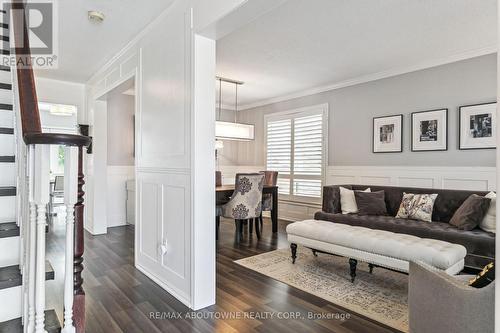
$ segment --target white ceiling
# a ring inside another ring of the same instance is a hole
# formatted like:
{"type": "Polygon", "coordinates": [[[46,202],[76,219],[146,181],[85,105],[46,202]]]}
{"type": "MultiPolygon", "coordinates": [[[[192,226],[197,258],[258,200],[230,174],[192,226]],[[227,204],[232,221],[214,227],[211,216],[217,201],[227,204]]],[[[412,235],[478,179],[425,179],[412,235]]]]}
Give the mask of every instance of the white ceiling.
{"type": "Polygon", "coordinates": [[[56,2],[58,6],[59,36],[59,69],[53,70],[36,71],[38,76],[77,82],[85,82],[101,67],[117,53],[146,26],[157,17],[174,1],[172,0],[61,0],[56,2]],[[102,11],[106,17],[102,24],[96,24],[88,21],[86,13],[90,10],[102,11]]]}
{"type": "MultiPolygon", "coordinates": [[[[271,99],[322,86],[339,84],[383,72],[398,72],[394,69],[416,68],[420,65],[442,63],[492,52],[497,46],[497,17],[496,0],[291,0],[217,41],[217,75],[247,82],[239,90],[239,101],[243,108],[265,103],[271,99]]],[[[234,95],[229,86],[223,89],[223,104],[231,104],[234,95]]]]}

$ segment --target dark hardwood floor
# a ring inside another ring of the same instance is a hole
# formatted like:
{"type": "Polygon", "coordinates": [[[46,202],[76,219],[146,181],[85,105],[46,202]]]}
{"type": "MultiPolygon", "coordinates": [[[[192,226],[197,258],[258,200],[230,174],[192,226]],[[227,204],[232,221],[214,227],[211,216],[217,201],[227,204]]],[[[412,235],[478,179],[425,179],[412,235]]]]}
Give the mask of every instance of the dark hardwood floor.
{"type": "MultiPolygon", "coordinates": [[[[99,236],[86,235],[84,283],[86,294],[87,333],[186,332],[273,332],[332,332],[343,333],[362,332],[379,333],[393,331],[354,314],[347,312],[324,300],[237,265],[232,261],[283,247],[288,247],[284,230],[286,222],[280,221],[278,234],[272,235],[270,221],[266,219],[262,238],[258,241],[255,234],[246,235],[240,244],[234,243],[234,223],[230,220],[222,220],[220,239],[217,245],[217,304],[194,314],[190,313],[189,309],[158,286],[134,267],[134,227],[122,227],[110,228],[107,235],[99,236]],[[251,314],[255,316],[285,315],[290,312],[300,313],[306,316],[310,313],[321,314],[337,313],[350,316],[347,320],[329,319],[306,319],[232,318],[222,319],[213,317],[230,314],[243,316],[251,314]],[[178,316],[179,313],[181,318],[165,318],[178,316]]],[[[48,236],[48,257],[56,270],[56,280],[48,283],[47,303],[49,308],[55,308],[61,320],[62,316],[62,291],[63,273],[64,226],[63,222],[55,222],[48,236]]]]}

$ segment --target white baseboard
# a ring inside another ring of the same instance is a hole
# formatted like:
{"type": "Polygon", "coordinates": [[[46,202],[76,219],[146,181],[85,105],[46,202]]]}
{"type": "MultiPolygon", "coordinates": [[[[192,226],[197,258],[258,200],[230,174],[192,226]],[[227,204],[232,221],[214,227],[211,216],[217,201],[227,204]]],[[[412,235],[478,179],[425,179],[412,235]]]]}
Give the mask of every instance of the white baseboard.
{"type": "MultiPolygon", "coordinates": [[[[190,299],[182,292],[173,287],[174,286],[169,286],[162,282],[162,280],[158,278],[150,272],[144,268],[136,262],[135,267],[149,278],[174,297],[186,306],[191,309],[192,309],[192,307],[190,299]]],[[[198,309],[194,309],[192,310],[196,310],[198,309]]]]}

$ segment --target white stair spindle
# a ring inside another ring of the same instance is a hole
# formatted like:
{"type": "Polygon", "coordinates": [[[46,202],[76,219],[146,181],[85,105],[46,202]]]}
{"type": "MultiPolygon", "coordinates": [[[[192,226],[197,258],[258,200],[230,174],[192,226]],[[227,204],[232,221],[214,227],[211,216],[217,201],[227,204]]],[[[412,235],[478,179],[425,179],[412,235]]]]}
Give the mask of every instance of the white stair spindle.
{"type": "Polygon", "coordinates": [[[64,185],[64,201],[66,208],[66,238],[65,261],[64,299],[64,326],[62,333],[75,333],[75,328],[73,324],[73,301],[74,297],[73,290],[73,280],[74,276],[73,272],[74,250],[74,207],[77,201],[78,185],[78,147],[65,147],[65,162],[64,185]]]}
{"type": "Polygon", "coordinates": [[[50,145],[35,145],[34,182],[34,202],[36,203],[37,211],[36,254],[35,301],[35,333],[45,333],[45,254],[46,248],[45,244],[46,222],[46,206],[49,201],[50,169],[49,165],[50,157],[50,145]]]}
{"type": "Polygon", "coordinates": [[[28,237],[28,312],[28,322],[26,326],[26,333],[33,333],[35,328],[35,282],[36,274],[35,276],[36,258],[36,204],[34,200],[34,167],[35,159],[34,148],[32,145],[28,151],[28,165],[29,181],[28,185],[29,217],[29,224],[27,229],[28,237]]]}

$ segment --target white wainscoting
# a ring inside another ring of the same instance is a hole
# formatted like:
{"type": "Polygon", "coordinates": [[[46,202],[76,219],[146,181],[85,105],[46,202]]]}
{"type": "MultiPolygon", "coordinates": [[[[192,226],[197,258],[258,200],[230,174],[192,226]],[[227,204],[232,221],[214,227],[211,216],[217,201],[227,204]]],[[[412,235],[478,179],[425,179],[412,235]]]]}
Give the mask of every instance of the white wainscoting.
{"type": "MultiPolygon", "coordinates": [[[[491,191],[496,190],[496,168],[492,167],[441,167],[389,166],[330,166],[327,168],[325,185],[348,184],[378,185],[389,186],[414,187],[449,189],[457,189],[483,191],[491,191]]],[[[279,218],[288,221],[295,221],[313,218],[315,212],[321,210],[321,204],[314,204],[280,200],[279,207],[279,218]]],[[[222,172],[223,184],[234,184],[235,175],[239,172],[257,172],[261,170],[266,170],[264,166],[242,166],[220,166],[219,170],[222,172]]]]}
{"type": "Polygon", "coordinates": [[[184,222],[190,220],[191,214],[190,169],[181,169],[137,168],[137,188],[138,204],[136,212],[136,266],[147,275],[186,305],[190,306],[190,289],[191,267],[190,263],[191,245],[191,225],[184,222]]]}
{"type": "Polygon", "coordinates": [[[330,185],[341,184],[355,184],[372,185],[391,186],[432,188],[441,189],[454,189],[484,191],[491,191],[496,189],[496,167],[443,167],[389,166],[329,166],[327,170],[326,184],[330,185]]]}
{"type": "Polygon", "coordinates": [[[126,202],[127,198],[126,183],[127,181],[135,178],[135,166],[107,166],[107,173],[107,227],[121,226],[126,224],[126,202]]]}

